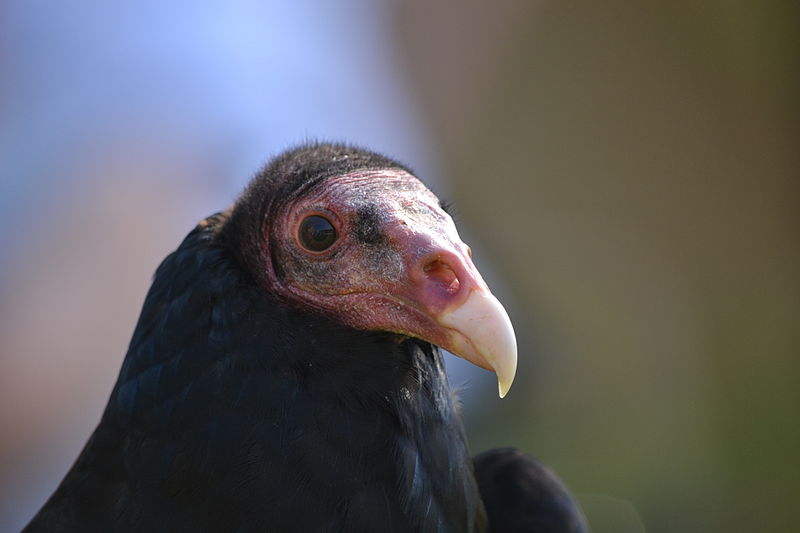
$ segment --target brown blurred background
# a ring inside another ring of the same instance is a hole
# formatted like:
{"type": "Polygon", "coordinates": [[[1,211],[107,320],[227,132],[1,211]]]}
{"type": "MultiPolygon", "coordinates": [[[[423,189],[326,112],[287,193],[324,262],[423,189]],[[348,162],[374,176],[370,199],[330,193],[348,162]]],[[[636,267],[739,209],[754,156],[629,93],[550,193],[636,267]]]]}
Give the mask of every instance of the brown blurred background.
{"type": "MultiPolygon", "coordinates": [[[[15,26],[0,51],[0,116],[6,220],[0,280],[0,530],[17,530],[51,492],[92,430],[113,383],[153,269],[197,219],[229,203],[260,161],[305,137],[345,138],[398,155],[454,202],[460,227],[514,321],[520,341],[520,372],[507,399],[495,399],[490,377],[455,367],[454,382],[465,382],[467,426],[474,451],[507,444],[523,448],[550,464],[576,493],[595,532],[671,532],[794,531],[800,487],[800,181],[798,161],[799,9],[791,2],[604,2],[453,1],[369,2],[353,0],[324,13],[304,2],[299,14],[254,9],[247,1],[237,13],[208,13],[213,32],[198,31],[190,43],[223,43],[210,55],[194,46],[132,47],[109,62],[139,72],[124,61],[173,54],[177,66],[194,60],[209,77],[193,79],[198,106],[183,109],[186,86],[145,86],[150,113],[108,111],[131,105],[122,89],[106,109],[99,91],[80,91],[69,101],[43,72],[58,71],[57,47],[8,48],[64,25],[56,15],[4,7],[15,26]],[[71,102],[83,103],[53,133],[51,108],[68,109],[71,102]],[[98,122],[89,128],[82,117],[93,110],[98,122]],[[253,71],[281,74],[257,79],[253,71]]],[[[65,43],[80,34],[91,64],[107,33],[81,30],[110,24],[88,7],[82,23],[62,31],[65,43]]],[[[138,25],[182,23],[190,36],[203,18],[148,11],[138,25]]],[[[101,65],[99,77],[129,87],[130,79],[101,65]]],[[[66,68],[57,80],[76,81],[88,71],[66,68]]],[[[127,13],[112,19],[117,28],[137,28],[127,13]]]]}
{"type": "Polygon", "coordinates": [[[800,482],[800,255],[798,148],[798,11],[796,5],[752,2],[528,2],[522,0],[493,3],[416,2],[398,7],[400,40],[422,104],[442,147],[462,222],[490,255],[516,307],[512,311],[522,335],[521,374],[510,398],[469,421],[470,436],[478,448],[514,441],[554,465],[579,496],[596,531],[630,531],[633,507],[649,532],[795,531],[800,482]]]}

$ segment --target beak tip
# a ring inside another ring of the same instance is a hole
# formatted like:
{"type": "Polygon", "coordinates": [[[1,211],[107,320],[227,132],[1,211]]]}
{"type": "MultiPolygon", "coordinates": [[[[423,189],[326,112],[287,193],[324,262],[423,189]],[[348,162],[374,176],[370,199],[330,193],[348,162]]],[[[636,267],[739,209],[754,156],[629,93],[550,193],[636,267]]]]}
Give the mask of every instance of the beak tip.
{"type": "Polygon", "coordinates": [[[504,375],[501,372],[497,373],[499,397],[504,398],[508,393],[513,383],[516,371],[516,363],[513,370],[509,373],[511,374],[504,375]]]}

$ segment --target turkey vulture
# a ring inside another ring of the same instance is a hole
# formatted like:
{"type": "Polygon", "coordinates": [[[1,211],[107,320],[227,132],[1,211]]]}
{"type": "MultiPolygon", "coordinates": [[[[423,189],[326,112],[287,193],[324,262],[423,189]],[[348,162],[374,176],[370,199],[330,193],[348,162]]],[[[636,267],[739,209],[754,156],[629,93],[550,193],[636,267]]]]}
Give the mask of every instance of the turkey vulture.
{"type": "MultiPolygon", "coordinates": [[[[405,167],[389,158],[347,145],[309,144],[277,156],[251,183],[232,208],[201,221],[156,271],[118,379],[100,422],[67,476],[24,531],[79,531],[462,532],[504,531],[486,518],[543,507],[532,499],[548,502],[550,485],[537,482],[542,472],[512,466],[522,458],[513,450],[496,452],[507,461],[478,461],[477,478],[443,367],[439,346],[497,374],[500,395],[507,393],[516,372],[516,342],[509,318],[472,263],[471,254],[439,200],[405,167]]],[[[556,504],[556,511],[547,512],[578,514],[577,508],[556,504]]],[[[544,528],[540,531],[582,531],[580,523],[575,529],[544,528]]],[[[562,488],[555,496],[570,499],[562,488]]]]}

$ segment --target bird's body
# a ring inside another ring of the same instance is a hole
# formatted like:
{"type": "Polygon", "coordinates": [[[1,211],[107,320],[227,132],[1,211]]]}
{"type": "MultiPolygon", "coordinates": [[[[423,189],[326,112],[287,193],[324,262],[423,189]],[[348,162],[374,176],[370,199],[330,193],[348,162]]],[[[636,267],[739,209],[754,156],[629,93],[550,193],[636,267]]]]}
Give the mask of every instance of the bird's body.
{"type": "MultiPolygon", "coordinates": [[[[441,327],[461,320],[458,309],[480,306],[470,291],[482,292],[482,281],[459,262],[465,253],[435,232],[423,242],[407,229],[427,217],[406,196],[377,202],[363,191],[386,190],[369,182],[355,194],[332,200],[318,191],[321,185],[373,180],[372,172],[383,172],[393,187],[405,184],[405,169],[381,156],[339,145],[313,145],[280,157],[260,175],[233,209],[202,221],[160,266],[148,294],[119,377],[100,423],[66,478],[24,531],[322,531],[341,532],[382,531],[485,532],[486,518],[460,418],[453,404],[438,345],[461,346],[441,327]],[[416,256],[406,260],[405,236],[413,237],[416,256]],[[338,260],[359,265],[353,272],[336,266],[338,260]],[[377,281],[360,279],[382,269],[385,274],[377,281]],[[426,293],[404,308],[421,285],[426,293]],[[346,289],[331,289],[333,277],[346,289]],[[432,322],[412,331],[417,320],[432,322]],[[390,318],[401,326],[385,326],[390,318]],[[393,297],[381,300],[384,289],[393,297]]],[[[500,357],[481,348],[484,337],[475,337],[480,353],[466,352],[478,363],[500,357]]],[[[411,181],[402,194],[418,193],[411,181]]]]}
{"type": "Polygon", "coordinates": [[[386,334],[346,329],[324,316],[281,305],[243,277],[218,241],[226,217],[220,214],[197,227],[159,269],[146,302],[119,379],[99,427],[71,473],[30,528],[51,531],[167,530],[172,531],[472,531],[483,519],[463,434],[448,392],[438,348],[414,340],[398,343],[386,334]]]}

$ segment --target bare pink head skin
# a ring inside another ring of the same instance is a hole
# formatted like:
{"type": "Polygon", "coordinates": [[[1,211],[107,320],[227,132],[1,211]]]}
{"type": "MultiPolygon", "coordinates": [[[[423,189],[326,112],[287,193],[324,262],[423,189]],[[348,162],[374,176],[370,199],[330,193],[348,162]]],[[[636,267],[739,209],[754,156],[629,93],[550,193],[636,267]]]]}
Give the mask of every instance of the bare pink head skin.
{"type": "Polygon", "coordinates": [[[453,219],[441,208],[438,198],[412,175],[400,168],[357,171],[327,178],[324,183],[284,204],[272,227],[265,228],[267,256],[275,258],[267,267],[267,275],[274,290],[288,299],[297,300],[335,316],[339,320],[356,329],[385,331],[421,339],[441,347],[483,368],[496,371],[501,398],[509,390],[516,369],[517,353],[514,332],[506,312],[490,291],[472,261],[470,248],[460,240],[453,219]],[[327,219],[336,230],[337,238],[330,247],[320,252],[308,251],[298,234],[301,222],[313,214],[327,219]],[[273,271],[273,264],[281,265],[281,273],[273,271]]]}

